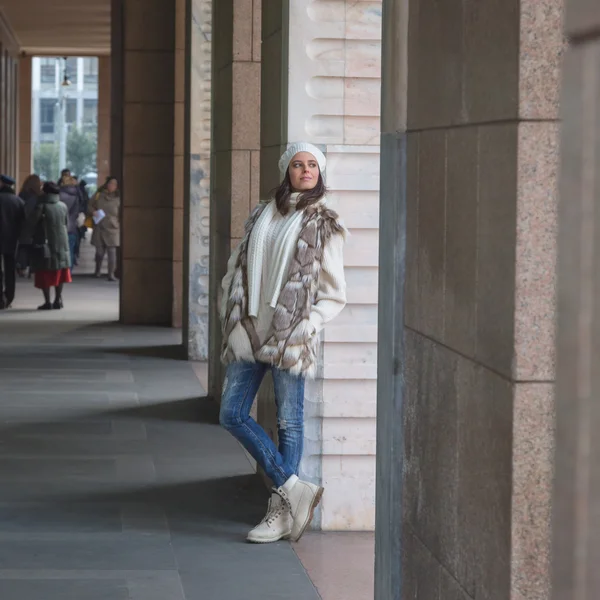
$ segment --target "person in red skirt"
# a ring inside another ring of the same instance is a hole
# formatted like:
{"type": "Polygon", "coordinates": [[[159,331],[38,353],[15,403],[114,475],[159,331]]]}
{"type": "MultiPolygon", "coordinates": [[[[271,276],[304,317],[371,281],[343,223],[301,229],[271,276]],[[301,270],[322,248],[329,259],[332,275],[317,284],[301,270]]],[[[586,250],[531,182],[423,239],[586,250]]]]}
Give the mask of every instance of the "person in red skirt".
{"type": "Polygon", "coordinates": [[[68,235],[68,208],[59,200],[59,188],[54,182],[46,182],[43,187],[43,193],[40,197],[28,221],[28,228],[32,232],[33,242],[31,261],[31,267],[35,274],[35,287],[42,290],[44,297],[44,303],[37,310],[63,309],[62,293],[64,284],[72,282],[70,267],[71,262],[68,235]],[[54,302],[51,302],[50,289],[55,288],[54,302]]]}

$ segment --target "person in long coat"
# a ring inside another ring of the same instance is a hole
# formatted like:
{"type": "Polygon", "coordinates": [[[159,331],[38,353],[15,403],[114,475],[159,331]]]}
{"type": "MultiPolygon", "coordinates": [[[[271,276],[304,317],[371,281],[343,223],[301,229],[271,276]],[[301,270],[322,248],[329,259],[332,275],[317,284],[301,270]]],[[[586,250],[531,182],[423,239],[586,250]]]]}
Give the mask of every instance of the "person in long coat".
{"type": "MultiPolygon", "coordinates": [[[[18,195],[24,201],[25,219],[28,219],[34,210],[38,200],[42,193],[42,184],[40,178],[37,174],[31,174],[25,180],[18,195]]],[[[17,257],[17,271],[21,277],[24,277],[30,266],[30,258],[32,243],[31,234],[24,226],[19,241],[17,257]]],[[[31,270],[28,274],[31,275],[31,270]]]]}
{"type": "Polygon", "coordinates": [[[60,187],[60,201],[66,205],[68,210],[68,232],[69,244],[71,255],[71,262],[70,267],[73,268],[75,262],[77,241],[79,237],[78,224],[78,216],[81,211],[80,190],[75,179],[69,176],[65,176],[60,187]]]}
{"type": "Polygon", "coordinates": [[[115,177],[109,176],[105,183],[94,197],[90,204],[90,212],[94,219],[94,226],[91,240],[96,249],[96,267],[95,276],[100,278],[104,255],[108,254],[108,281],[116,281],[115,272],[117,265],[117,249],[120,245],[120,194],[118,190],[118,183],[115,177]]]}
{"type": "Polygon", "coordinates": [[[15,180],[7,175],[0,175],[0,309],[9,308],[14,300],[16,288],[16,259],[18,242],[25,220],[24,202],[16,195],[14,190],[15,180]]]}
{"type": "Polygon", "coordinates": [[[31,260],[31,264],[35,274],[35,287],[42,290],[45,302],[37,309],[42,310],[59,309],[63,308],[63,284],[72,282],[70,266],[71,261],[67,229],[68,225],[68,210],[65,204],[59,200],[59,187],[52,182],[46,182],[43,188],[43,193],[28,221],[28,229],[32,232],[33,246],[31,260]],[[51,304],[50,291],[51,287],[55,288],[55,301],[51,304]]]}

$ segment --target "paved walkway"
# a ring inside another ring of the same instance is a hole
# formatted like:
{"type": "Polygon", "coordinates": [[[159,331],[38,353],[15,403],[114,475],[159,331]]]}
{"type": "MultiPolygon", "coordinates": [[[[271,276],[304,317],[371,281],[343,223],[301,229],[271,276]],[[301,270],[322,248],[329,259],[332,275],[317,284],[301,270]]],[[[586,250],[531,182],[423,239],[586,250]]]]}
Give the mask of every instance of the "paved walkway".
{"type": "Polygon", "coordinates": [[[42,301],[30,282],[20,282],[13,310],[0,312],[0,600],[316,600],[320,597],[289,542],[254,547],[242,541],[248,528],[260,520],[266,505],[266,490],[257,480],[241,447],[217,425],[217,405],[198,399],[203,394],[191,365],[180,359],[179,334],[171,329],[125,327],[109,322],[117,319],[117,286],[107,282],[81,278],[65,288],[65,310],[42,313],[32,309],[42,301]]]}

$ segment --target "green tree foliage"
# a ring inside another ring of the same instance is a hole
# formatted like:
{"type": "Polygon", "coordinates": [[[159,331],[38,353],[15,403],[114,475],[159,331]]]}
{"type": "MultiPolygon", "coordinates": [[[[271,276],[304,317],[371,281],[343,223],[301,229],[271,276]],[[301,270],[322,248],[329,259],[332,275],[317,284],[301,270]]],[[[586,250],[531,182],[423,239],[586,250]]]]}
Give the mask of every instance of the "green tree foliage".
{"type": "Polygon", "coordinates": [[[41,179],[52,180],[56,180],[59,169],[59,152],[57,146],[53,143],[39,143],[34,149],[34,154],[33,158],[34,166],[34,172],[40,175],[41,179]]]}
{"type": "Polygon", "coordinates": [[[97,140],[97,135],[93,132],[75,128],[71,128],[68,134],[67,141],[67,163],[66,168],[69,168],[73,174],[80,178],[89,172],[96,170],[97,140]]]}

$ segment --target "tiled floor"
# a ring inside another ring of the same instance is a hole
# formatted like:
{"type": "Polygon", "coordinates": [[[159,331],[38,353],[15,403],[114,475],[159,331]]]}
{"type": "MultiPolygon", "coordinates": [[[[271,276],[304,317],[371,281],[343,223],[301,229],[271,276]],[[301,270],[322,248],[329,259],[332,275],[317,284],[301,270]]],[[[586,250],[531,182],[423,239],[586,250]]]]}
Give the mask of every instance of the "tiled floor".
{"type": "Polygon", "coordinates": [[[180,360],[179,334],[169,329],[127,328],[108,322],[117,318],[117,287],[105,281],[78,279],[65,289],[65,310],[42,313],[35,310],[42,298],[29,282],[20,282],[13,310],[0,312],[0,600],[316,600],[320,597],[289,542],[261,546],[245,544],[245,531],[263,516],[267,494],[238,443],[217,425],[216,405],[199,400],[202,390],[190,364],[180,360]]]}

